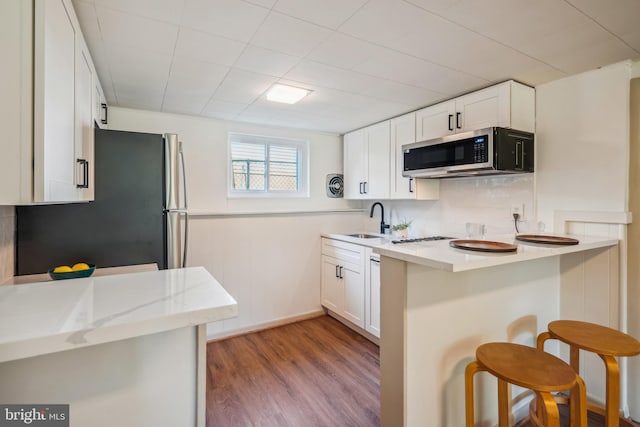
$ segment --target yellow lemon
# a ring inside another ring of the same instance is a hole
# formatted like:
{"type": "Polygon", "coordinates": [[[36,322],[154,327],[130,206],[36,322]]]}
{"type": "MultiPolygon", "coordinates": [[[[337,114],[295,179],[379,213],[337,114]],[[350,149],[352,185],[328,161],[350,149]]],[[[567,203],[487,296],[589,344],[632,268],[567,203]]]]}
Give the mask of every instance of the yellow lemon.
{"type": "Polygon", "coordinates": [[[91,267],[87,264],[82,262],[81,263],[77,263],[70,269],[73,271],[77,271],[86,270],[90,268],[91,267]]]}
{"type": "Polygon", "coordinates": [[[65,265],[63,266],[59,266],[54,269],[53,272],[58,273],[62,273],[69,272],[73,271],[71,267],[65,265]]]}

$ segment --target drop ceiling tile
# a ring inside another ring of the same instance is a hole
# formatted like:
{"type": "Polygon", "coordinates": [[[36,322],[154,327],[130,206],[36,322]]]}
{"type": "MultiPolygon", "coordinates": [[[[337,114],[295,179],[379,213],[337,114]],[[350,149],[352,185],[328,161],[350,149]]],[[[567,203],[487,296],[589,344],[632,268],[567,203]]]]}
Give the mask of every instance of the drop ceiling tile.
{"type": "Polygon", "coordinates": [[[116,11],[99,6],[96,6],[97,14],[103,37],[103,39],[107,45],[118,44],[125,45],[138,48],[142,50],[168,54],[172,54],[174,50],[178,32],[178,27],[173,25],[116,11]]]}
{"type": "Polygon", "coordinates": [[[296,128],[314,130],[321,130],[330,129],[331,125],[331,120],[322,118],[312,114],[307,114],[292,112],[283,113],[277,112],[268,113],[257,108],[253,111],[250,106],[247,110],[237,116],[236,120],[245,122],[292,128],[296,128]]]}
{"type": "Polygon", "coordinates": [[[566,77],[567,74],[554,68],[548,67],[542,67],[542,68],[527,70],[523,70],[512,75],[513,79],[534,87],[544,83],[566,77]]]}
{"type": "Polygon", "coordinates": [[[523,50],[564,72],[572,74],[621,61],[635,56],[635,52],[617,38],[605,32],[600,28],[595,28],[591,25],[587,25],[568,29],[560,34],[546,35],[521,47],[523,50]]]}
{"type": "Polygon", "coordinates": [[[214,99],[209,102],[206,106],[202,113],[206,116],[211,117],[223,118],[226,117],[233,116],[234,118],[245,109],[247,108],[249,104],[229,102],[214,99]]]}
{"type": "Polygon", "coordinates": [[[119,87],[117,90],[122,93],[127,93],[124,95],[120,96],[118,106],[122,107],[154,111],[160,111],[162,102],[163,95],[153,90],[146,90],[139,88],[135,88],[119,87]]]}
{"type": "Polygon", "coordinates": [[[281,77],[286,73],[295,65],[300,61],[299,57],[289,55],[271,50],[249,45],[242,53],[234,65],[236,67],[248,71],[257,72],[264,74],[281,77]]]}
{"type": "Polygon", "coordinates": [[[369,101],[368,97],[350,92],[307,84],[293,80],[282,79],[278,82],[299,87],[303,87],[313,91],[310,97],[312,96],[314,101],[324,104],[328,104],[334,106],[342,106],[357,111],[366,107],[369,101]]]}
{"type": "Polygon", "coordinates": [[[179,24],[184,8],[185,0],[95,0],[95,4],[113,9],[164,22],[175,24],[179,24]]]}
{"type": "Polygon", "coordinates": [[[228,72],[230,68],[216,64],[192,60],[182,59],[173,62],[165,94],[162,110],[190,114],[200,114],[217,88],[221,83],[228,72]]]}
{"type": "Polygon", "coordinates": [[[246,1],[253,4],[264,7],[270,9],[271,9],[278,0],[244,0],[246,1]]]}
{"type": "Polygon", "coordinates": [[[404,84],[388,80],[381,80],[380,79],[377,84],[364,91],[363,95],[381,100],[415,107],[417,108],[434,104],[448,97],[441,93],[419,87],[404,84]]]}
{"type": "Polygon", "coordinates": [[[226,76],[223,82],[218,88],[214,94],[214,99],[219,100],[238,103],[244,103],[249,104],[264,93],[276,80],[276,77],[246,71],[234,68],[226,76]]]}
{"type": "Polygon", "coordinates": [[[329,28],[336,29],[368,1],[366,0],[279,0],[275,5],[274,10],[278,11],[291,16],[329,28]]]}
{"type": "Polygon", "coordinates": [[[341,68],[350,69],[361,63],[379,51],[381,48],[365,41],[337,32],[335,32],[311,52],[306,58],[326,64],[336,66],[341,68]]]}
{"type": "Polygon", "coordinates": [[[481,86],[486,86],[489,81],[431,63],[418,58],[387,49],[354,68],[356,71],[405,84],[419,87],[447,95],[456,95],[481,86]]]}
{"type": "Polygon", "coordinates": [[[171,56],[150,52],[142,51],[125,46],[107,46],[107,55],[115,92],[119,106],[126,99],[131,99],[138,95],[157,107],[153,108],[157,110],[161,107],[162,98],[166,86],[172,60],[171,56]]]}
{"type": "Polygon", "coordinates": [[[303,60],[284,76],[288,79],[323,87],[343,90],[356,93],[360,93],[373,85],[378,80],[370,76],[367,76],[357,72],[342,69],[328,65],[308,60],[303,60]]]}
{"type": "Polygon", "coordinates": [[[235,0],[186,0],[182,21],[182,26],[241,41],[247,42],[255,32],[268,14],[270,10],[243,1],[235,0]]]}
{"type": "Polygon", "coordinates": [[[246,45],[245,43],[214,35],[207,33],[186,28],[182,28],[179,33],[175,51],[175,57],[194,59],[228,66],[233,65],[236,60],[242,52],[246,45]]]}
{"type": "MultiPolygon", "coordinates": [[[[427,13],[401,0],[371,0],[340,27],[340,32],[380,45],[387,46],[406,36],[424,24],[421,20],[421,15],[427,13]]],[[[446,35],[440,35],[441,39],[446,35]]]]}
{"type": "MultiPolygon", "coordinates": [[[[479,2],[464,0],[439,12],[441,16],[466,28],[519,51],[563,72],[574,73],[627,58],[636,53],[623,43],[619,41],[590,18],[565,1],[549,0],[530,1],[490,0],[479,2]]],[[[433,5],[431,0],[410,0],[419,5],[429,10],[433,5]]],[[[491,53],[490,58],[500,58],[496,53],[491,53]]],[[[453,37],[459,37],[463,33],[458,32],[453,37]]],[[[472,53],[480,49],[471,49],[472,53]]]]}
{"type": "Polygon", "coordinates": [[[323,41],[331,34],[330,30],[278,13],[272,12],[267,18],[251,40],[251,44],[268,49],[274,50],[291,55],[301,57],[306,55],[323,41]]]}
{"type": "Polygon", "coordinates": [[[294,105],[274,102],[266,100],[266,98],[262,97],[253,102],[246,110],[252,113],[256,113],[260,112],[271,115],[274,114],[280,114],[285,115],[294,113],[297,114],[321,114],[329,108],[327,104],[318,102],[313,99],[314,95],[313,93],[294,105]]]}
{"type": "Polygon", "coordinates": [[[614,2],[604,2],[600,0],[567,0],[574,6],[579,9],[584,13],[594,19],[606,29],[619,37],[632,47],[636,52],[640,52],[640,27],[638,24],[638,17],[640,17],[640,3],[636,0],[617,0],[614,2]]]}

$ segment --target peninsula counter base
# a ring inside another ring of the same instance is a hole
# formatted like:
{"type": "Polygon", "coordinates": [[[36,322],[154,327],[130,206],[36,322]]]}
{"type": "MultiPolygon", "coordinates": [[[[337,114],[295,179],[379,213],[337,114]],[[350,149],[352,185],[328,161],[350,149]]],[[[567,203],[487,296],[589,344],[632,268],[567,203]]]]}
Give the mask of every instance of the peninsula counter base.
{"type": "MultiPolygon", "coordinates": [[[[563,275],[569,263],[562,263],[563,256],[578,259],[572,255],[552,256],[457,272],[446,271],[381,254],[381,331],[380,352],[381,374],[381,427],[418,426],[458,427],[464,425],[464,371],[467,364],[475,358],[475,350],[481,344],[493,341],[505,341],[534,346],[537,334],[545,330],[549,322],[562,317],[561,296],[563,292],[563,275]]],[[[476,388],[476,425],[495,425],[497,421],[497,389],[495,380],[485,373],[477,375],[476,388]]],[[[615,245],[583,252],[585,259],[614,258],[608,268],[617,269],[617,249],[615,245]]],[[[530,392],[518,387],[512,387],[513,412],[526,415],[530,392]]],[[[552,343],[546,349],[558,354],[560,346],[552,343]]]]}
{"type": "Polygon", "coordinates": [[[139,337],[0,363],[0,376],[2,383],[0,390],[0,401],[4,404],[70,404],[70,426],[110,427],[115,426],[129,427],[142,426],[172,427],[179,426],[204,426],[204,393],[206,388],[205,363],[206,351],[205,324],[172,330],[139,337]]]}

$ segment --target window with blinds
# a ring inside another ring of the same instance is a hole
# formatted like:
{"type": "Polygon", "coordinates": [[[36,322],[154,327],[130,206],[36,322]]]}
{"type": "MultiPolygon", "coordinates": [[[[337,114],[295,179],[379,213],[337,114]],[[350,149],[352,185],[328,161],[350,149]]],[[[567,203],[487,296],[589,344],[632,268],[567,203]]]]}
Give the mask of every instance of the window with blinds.
{"type": "Polygon", "coordinates": [[[308,146],[306,141],[286,139],[282,138],[230,133],[229,138],[230,168],[230,180],[229,191],[231,196],[261,196],[268,195],[291,196],[307,196],[308,180],[306,172],[307,168],[308,146]]]}

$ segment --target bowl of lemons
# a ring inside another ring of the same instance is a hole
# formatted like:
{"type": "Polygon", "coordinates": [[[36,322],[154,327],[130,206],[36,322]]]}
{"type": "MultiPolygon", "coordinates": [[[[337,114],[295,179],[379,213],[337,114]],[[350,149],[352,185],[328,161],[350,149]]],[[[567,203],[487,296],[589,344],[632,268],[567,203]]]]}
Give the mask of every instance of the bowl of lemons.
{"type": "Polygon", "coordinates": [[[91,276],[95,270],[96,266],[92,264],[89,264],[82,262],[74,264],[75,265],[71,266],[66,265],[58,266],[49,270],[48,272],[50,276],[53,280],[59,280],[77,278],[82,278],[91,276]]]}

